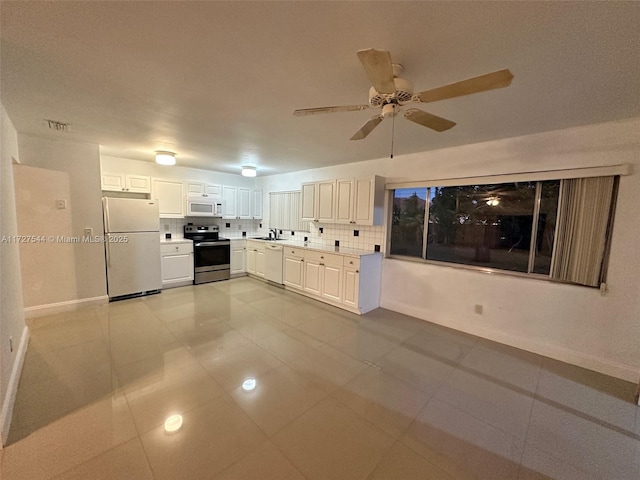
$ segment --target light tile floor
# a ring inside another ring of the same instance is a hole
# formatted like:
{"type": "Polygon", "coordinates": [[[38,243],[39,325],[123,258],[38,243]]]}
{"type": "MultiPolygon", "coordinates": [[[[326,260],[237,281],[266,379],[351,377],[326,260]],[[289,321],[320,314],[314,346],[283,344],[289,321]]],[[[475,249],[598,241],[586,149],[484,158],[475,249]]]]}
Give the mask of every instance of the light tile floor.
{"type": "Polygon", "coordinates": [[[246,277],[224,282],[167,290],[157,295],[32,320],[31,338],[16,402],[9,446],[0,452],[1,479],[128,479],[264,479],[531,480],[638,480],[640,476],[640,409],[632,403],[634,385],[382,309],[360,317],[246,277]],[[164,420],[173,413],[183,415],[183,427],[175,433],[164,432],[164,420]],[[244,392],[242,382],[255,377],[256,389],[244,392]]]}

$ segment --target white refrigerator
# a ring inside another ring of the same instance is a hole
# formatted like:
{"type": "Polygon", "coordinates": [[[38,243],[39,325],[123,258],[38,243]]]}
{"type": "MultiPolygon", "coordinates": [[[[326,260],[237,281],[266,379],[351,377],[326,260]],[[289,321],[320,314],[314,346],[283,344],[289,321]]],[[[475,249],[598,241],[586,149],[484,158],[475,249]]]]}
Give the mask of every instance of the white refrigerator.
{"type": "Polygon", "coordinates": [[[107,283],[108,295],[110,299],[127,295],[143,294],[159,290],[162,286],[159,223],[159,209],[157,200],[103,197],[103,207],[105,234],[105,249],[107,268],[107,283]]]}

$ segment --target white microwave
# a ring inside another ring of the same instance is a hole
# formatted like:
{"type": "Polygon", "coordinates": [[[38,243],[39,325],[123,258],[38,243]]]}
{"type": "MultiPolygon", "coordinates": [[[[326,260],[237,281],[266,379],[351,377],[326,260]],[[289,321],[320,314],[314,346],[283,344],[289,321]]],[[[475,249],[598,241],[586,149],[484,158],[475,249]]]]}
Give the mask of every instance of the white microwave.
{"type": "Polygon", "coordinates": [[[223,217],[223,200],[219,198],[215,198],[198,196],[186,196],[186,216],[195,217],[223,217]]]}

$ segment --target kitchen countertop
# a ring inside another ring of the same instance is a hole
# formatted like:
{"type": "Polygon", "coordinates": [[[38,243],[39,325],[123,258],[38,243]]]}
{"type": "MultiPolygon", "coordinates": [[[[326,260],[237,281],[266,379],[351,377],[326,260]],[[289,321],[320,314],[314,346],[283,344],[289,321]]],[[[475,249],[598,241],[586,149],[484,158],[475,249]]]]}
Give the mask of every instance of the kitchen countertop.
{"type": "Polygon", "coordinates": [[[271,241],[248,237],[245,239],[266,243],[285,246],[301,248],[328,253],[334,253],[347,256],[360,257],[370,255],[382,255],[381,252],[377,252],[365,250],[343,247],[327,246],[315,243],[308,243],[306,244],[302,241],[281,240],[271,241]]]}
{"type": "Polygon", "coordinates": [[[192,243],[192,240],[183,238],[173,238],[169,239],[161,238],[160,244],[168,244],[175,243],[173,244],[182,243],[192,243]]]}
{"type": "MultiPolygon", "coordinates": [[[[304,241],[286,240],[270,241],[252,237],[242,237],[228,236],[224,236],[232,240],[249,240],[291,247],[301,248],[328,253],[334,253],[347,256],[359,257],[369,255],[381,255],[381,252],[376,252],[365,250],[343,247],[326,246],[321,244],[308,242],[306,245],[304,241]]],[[[169,239],[161,238],[161,244],[182,243],[189,243],[193,240],[173,237],[175,238],[169,239]]]]}

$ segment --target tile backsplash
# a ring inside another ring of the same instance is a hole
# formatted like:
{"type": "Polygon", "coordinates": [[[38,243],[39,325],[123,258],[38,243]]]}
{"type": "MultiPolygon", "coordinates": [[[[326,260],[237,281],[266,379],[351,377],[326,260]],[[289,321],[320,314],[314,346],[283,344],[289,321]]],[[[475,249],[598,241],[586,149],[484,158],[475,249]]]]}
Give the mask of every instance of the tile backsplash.
{"type": "MultiPolygon", "coordinates": [[[[308,237],[309,242],[326,246],[334,246],[338,241],[340,247],[352,248],[369,251],[374,251],[376,244],[380,246],[381,251],[384,251],[385,233],[383,226],[370,226],[338,224],[324,224],[310,223],[309,228],[309,232],[301,231],[292,235],[290,231],[283,231],[280,237],[286,239],[302,240],[306,237],[308,237]]],[[[263,228],[261,233],[268,236],[268,228],[263,228]]]]}
{"type": "Polygon", "coordinates": [[[165,238],[165,233],[171,233],[172,238],[183,238],[184,234],[183,228],[186,224],[191,223],[198,225],[205,225],[212,224],[220,226],[220,237],[241,237],[243,232],[246,232],[247,236],[254,236],[263,234],[260,228],[261,220],[237,220],[214,218],[215,219],[199,218],[180,218],[178,219],[160,218],[160,230],[161,238],[165,238]]]}
{"type": "MultiPolygon", "coordinates": [[[[376,246],[380,246],[381,251],[385,251],[385,232],[383,226],[372,226],[337,224],[325,224],[309,223],[309,231],[283,231],[279,234],[280,238],[301,241],[306,237],[310,243],[333,247],[338,242],[340,247],[351,248],[369,251],[376,251],[376,246]]],[[[188,223],[199,224],[215,224],[220,226],[220,237],[236,238],[241,237],[244,231],[247,237],[258,236],[267,236],[269,232],[268,224],[258,220],[203,219],[193,218],[184,218],[182,219],[160,219],[160,230],[161,238],[165,238],[165,233],[170,233],[174,239],[183,237],[183,226],[188,223]]]]}

